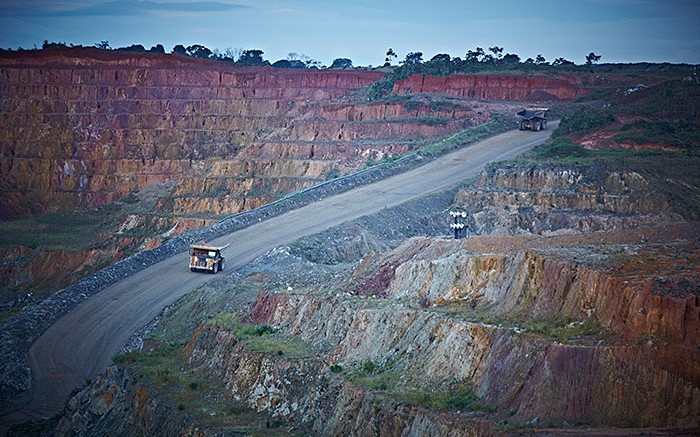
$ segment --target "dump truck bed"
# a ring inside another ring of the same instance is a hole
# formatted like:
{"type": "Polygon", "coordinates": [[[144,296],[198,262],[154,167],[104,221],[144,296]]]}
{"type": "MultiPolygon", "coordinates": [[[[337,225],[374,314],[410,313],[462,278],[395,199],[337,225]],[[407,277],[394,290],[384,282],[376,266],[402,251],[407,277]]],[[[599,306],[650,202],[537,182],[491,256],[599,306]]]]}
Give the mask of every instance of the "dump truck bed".
{"type": "Polygon", "coordinates": [[[519,111],[516,115],[521,119],[526,120],[530,120],[536,118],[545,118],[548,108],[529,108],[519,111]]]}
{"type": "Polygon", "coordinates": [[[191,249],[208,251],[212,251],[223,250],[229,246],[229,244],[220,247],[216,246],[212,246],[200,244],[192,244],[188,246],[191,249]]]}

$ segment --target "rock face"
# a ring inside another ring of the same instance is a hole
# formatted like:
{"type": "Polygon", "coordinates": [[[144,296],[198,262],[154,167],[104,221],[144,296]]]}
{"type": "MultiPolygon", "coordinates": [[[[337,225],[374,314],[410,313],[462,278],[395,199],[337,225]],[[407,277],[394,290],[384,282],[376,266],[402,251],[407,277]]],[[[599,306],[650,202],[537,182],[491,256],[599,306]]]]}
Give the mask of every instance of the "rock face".
{"type": "Polygon", "coordinates": [[[454,204],[469,213],[468,221],[472,232],[480,234],[512,234],[523,233],[550,234],[625,229],[632,229],[661,222],[673,223],[684,219],[676,212],[682,209],[676,204],[672,204],[660,187],[664,182],[657,177],[646,176],[632,169],[624,171],[609,168],[601,164],[588,165],[561,165],[555,168],[539,168],[535,165],[517,165],[488,170],[482,174],[478,185],[459,191],[454,204]]]}
{"type": "Polygon", "coordinates": [[[224,215],[261,206],[277,197],[321,181],[332,167],[344,172],[371,160],[408,151],[414,139],[442,137],[489,119],[489,110],[475,106],[444,106],[441,110],[418,104],[408,108],[398,103],[370,103],[346,97],[381,77],[381,73],[368,71],[304,70],[261,68],[243,68],[173,55],[132,54],[84,49],[6,54],[0,60],[2,106],[0,116],[4,128],[0,136],[0,168],[2,172],[3,218],[75,206],[101,205],[153,185],[171,181],[176,182],[169,200],[158,205],[155,212],[186,216],[195,214],[224,215]]]}
{"type": "Polygon", "coordinates": [[[400,94],[411,93],[415,94],[432,93],[446,94],[464,98],[529,101],[572,100],[587,95],[591,90],[575,78],[563,75],[556,79],[548,78],[531,78],[497,75],[454,75],[446,77],[434,77],[415,74],[404,80],[396,82],[393,89],[393,94],[400,94]]]}
{"type": "MultiPolygon", "coordinates": [[[[514,242],[500,237],[466,243],[425,239],[410,240],[395,251],[363,265],[354,276],[367,279],[355,289],[360,294],[374,283],[372,293],[392,300],[417,302],[432,309],[424,310],[408,307],[363,308],[362,302],[355,305],[310,297],[262,296],[253,309],[254,320],[277,326],[307,341],[330,343],[332,350],[327,360],[348,366],[368,360],[401,362],[407,367],[398,384],[425,386],[465,379],[475,384],[478,394],[498,411],[524,423],[536,417],[547,423],[587,423],[595,425],[645,427],[699,427],[697,420],[700,366],[700,323],[700,304],[697,285],[662,293],[655,287],[658,280],[588,267],[561,258],[556,249],[530,249],[507,254],[475,252],[479,246],[503,247],[514,242]],[[563,331],[593,320],[607,334],[586,339],[562,342],[527,328],[533,319],[560,325],[563,331]],[[472,321],[449,317],[438,310],[443,307],[472,321]]],[[[697,270],[670,278],[666,283],[695,282],[697,270]]],[[[570,245],[575,241],[547,241],[549,246],[570,245]]]]}
{"type": "Polygon", "coordinates": [[[59,422],[55,430],[56,435],[86,436],[98,434],[107,435],[164,435],[197,437],[207,435],[191,422],[191,418],[179,411],[175,404],[154,396],[148,386],[139,383],[139,376],[117,367],[111,367],[87,390],[83,391],[69,401],[66,407],[66,414],[80,409],[81,414],[69,416],[59,422]]]}

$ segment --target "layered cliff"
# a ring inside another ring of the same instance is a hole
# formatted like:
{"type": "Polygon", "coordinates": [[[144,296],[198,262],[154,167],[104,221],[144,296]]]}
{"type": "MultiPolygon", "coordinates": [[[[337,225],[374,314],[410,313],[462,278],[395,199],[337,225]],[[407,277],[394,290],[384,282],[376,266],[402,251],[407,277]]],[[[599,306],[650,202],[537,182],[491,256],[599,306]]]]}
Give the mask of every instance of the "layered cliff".
{"type": "MultiPolygon", "coordinates": [[[[559,165],[554,168],[540,168],[535,164],[522,164],[492,169],[482,174],[478,185],[460,190],[455,200],[455,206],[467,212],[470,229],[476,233],[506,234],[521,233],[549,234],[579,232],[591,232],[619,229],[630,229],[662,222],[671,223],[684,220],[680,214],[685,209],[677,199],[671,199],[663,185],[675,184],[685,176],[675,177],[671,168],[666,168],[662,177],[632,166],[626,169],[615,168],[600,162],[584,165],[559,165]]],[[[697,211],[697,202],[693,201],[691,207],[697,211]]]]}
{"type": "Polygon", "coordinates": [[[417,138],[438,138],[489,120],[489,108],[457,103],[436,108],[426,104],[372,103],[346,99],[351,93],[381,78],[381,73],[369,71],[299,70],[263,68],[238,68],[226,64],[169,55],[110,53],[78,49],[3,56],[0,62],[2,104],[0,115],[4,129],[0,136],[0,165],[3,175],[3,217],[76,206],[102,205],[161,182],[176,181],[172,203],[160,205],[156,212],[185,216],[196,214],[225,215],[259,206],[285,194],[321,181],[332,167],[344,172],[383,157],[406,152],[417,138]]]}
{"type": "Polygon", "coordinates": [[[589,94],[594,88],[591,83],[585,84],[579,79],[573,76],[562,75],[556,78],[540,77],[523,77],[499,75],[453,75],[446,77],[432,77],[419,74],[415,74],[404,80],[397,81],[392,89],[394,94],[415,93],[433,93],[446,94],[463,98],[532,101],[572,100],[589,94]]]}

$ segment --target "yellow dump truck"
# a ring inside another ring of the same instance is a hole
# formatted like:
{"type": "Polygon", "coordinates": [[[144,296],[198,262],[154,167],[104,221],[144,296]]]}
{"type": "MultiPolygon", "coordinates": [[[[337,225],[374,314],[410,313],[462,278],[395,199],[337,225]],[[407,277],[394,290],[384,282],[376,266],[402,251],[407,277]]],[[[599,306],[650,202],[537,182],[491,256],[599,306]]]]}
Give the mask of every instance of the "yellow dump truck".
{"type": "Polygon", "coordinates": [[[518,126],[520,130],[527,130],[538,131],[546,129],[547,121],[547,114],[548,108],[527,108],[518,112],[516,115],[518,119],[518,126]]]}
{"type": "Polygon", "coordinates": [[[222,252],[228,245],[220,247],[214,246],[210,246],[202,243],[200,244],[189,245],[190,253],[189,267],[192,272],[200,271],[214,274],[218,271],[224,271],[225,261],[222,252]]]}

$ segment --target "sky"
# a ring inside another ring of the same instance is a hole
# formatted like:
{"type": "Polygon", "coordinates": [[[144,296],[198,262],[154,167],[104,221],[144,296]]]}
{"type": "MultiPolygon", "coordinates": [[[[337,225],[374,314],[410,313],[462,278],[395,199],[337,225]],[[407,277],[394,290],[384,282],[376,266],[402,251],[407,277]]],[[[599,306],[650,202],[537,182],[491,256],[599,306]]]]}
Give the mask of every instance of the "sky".
{"type": "Polygon", "coordinates": [[[169,53],[174,45],[200,44],[212,49],[259,49],[270,62],[287,58],[290,53],[302,54],[327,66],[336,58],[350,58],[355,66],[382,66],[388,47],[397,52],[399,62],[410,52],[422,52],[424,61],[440,53],[461,57],[474,48],[504,47],[504,53],[518,54],[522,60],[542,54],[549,62],[561,57],[582,65],[590,52],[601,56],[600,63],[662,62],[700,64],[700,0],[541,0],[530,2],[519,0],[385,0],[213,0],[209,1],[187,0],[0,0],[0,48],[41,48],[44,40],[90,46],[107,40],[112,48],[141,44],[148,48],[160,42],[169,53]]]}

